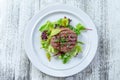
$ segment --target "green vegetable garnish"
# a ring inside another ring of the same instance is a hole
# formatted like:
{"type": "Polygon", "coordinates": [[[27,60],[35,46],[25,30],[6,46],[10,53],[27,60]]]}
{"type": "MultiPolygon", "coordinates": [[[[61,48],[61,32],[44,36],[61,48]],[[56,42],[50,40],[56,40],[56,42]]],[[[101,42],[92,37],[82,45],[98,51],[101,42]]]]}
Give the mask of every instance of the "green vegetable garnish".
{"type": "Polygon", "coordinates": [[[68,25],[68,29],[69,28],[72,30],[78,35],[84,30],[86,30],[86,28],[82,25],[79,23],[76,25],[76,28],[71,25],[68,25]]]}
{"type": "Polygon", "coordinates": [[[72,57],[74,57],[81,52],[82,52],[82,47],[80,45],[76,44],[76,46],[70,51],[66,53],[59,56],[57,57],[62,60],[64,64],[68,62],[72,57]]]}
{"type": "MultiPolygon", "coordinates": [[[[56,35],[57,37],[57,33],[58,35],[61,31],[60,27],[61,29],[61,27],[64,28],[68,28],[75,32],[77,35],[81,35],[79,34],[83,32],[81,31],[88,30],[92,30],[90,29],[85,28],[82,24],[78,23],[75,27],[70,24],[70,19],[69,19],[65,17],[66,18],[61,18],[58,20],[54,22],[48,21],[39,28],[39,31],[42,32],[41,41],[42,48],[46,51],[46,56],[49,62],[50,60],[51,62],[51,57],[53,56],[57,56],[58,58],[58,59],[62,60],[63,64],[66,64],[68,62],[74,57],[78,54],[82,52],[82,46],[84,43],[80,41],[77,41],[76,44],[70,51],[66,52],[62,52],[54,48],[53,47],[51,44],[51,38],[56,35]]],[[[71,45],[69,44],[65,44],[69,41],[66,39],[69,38],[69,34],[65,34],[67,38],[64,37],[56,38],[55,42],[59,44],[59,46],[63,46],[61,47],[65,46],[69,48],[71,45]]]]}
{"type": "Polygon", "coordinates": [[[56,22],[54,22],[60,26],[67,27],[69,25],[69,21],[68,18],[62,18],[60,19],[56,22]]]}
{"type": "Polygon", "coordinates": [[[66,25],[67,27],[69,23],[68,18],[63,18],[62,21],[62,26],[66,27],[66,25]]]}
{"type": "Polygon", "coordinates": [[[60,19],[56,22],[55,23],[59,25],[60,26],[61,26],[62,20],[62,18],[60,19]]]}
{"type": "Polygon", "coordinates": [[[43,31],[47,30],[51,30],[52,29],[54,24],[52,22],[48,21],[46,23],[39,28],[39,31],[43,32],[43,31]]]}
{"type": "Polygon", "coordinates": [[[48,52],[53,53],[57,53],[57,50],[55,49],[50,45],[48,47],[48,52]]]}
{"type": "Polygon", "coordinates": [[[79,24],[76,25],[76,29],[80,31],[81,30],[86,30],[86,29],[83,25],[79,23],[79,24]]]}
{"type": "Polygon", "coordinates": [[[49,61],[51,60],[51,56],[50,53],[49,54],[47,51],[46,56],[49,61]]]}
{"type": "Polygon", "coordinates": [[[57,35],[61,30],[59,29],[53,29],[50,35],[51,36],[57,35]]]}
{"type": "Polygon", "coordinates": [[[77,35],[79,35],[78,32],[74,26],[70,25],[68,25],[68,29],[69,28],[74,31],[77,35]]]}
{"type": "Polygon", "coordinates": [[[83,45],[84,43],[80,41],[77,41],[77,43],[79,43],[83,45]]]}
{"type": "Polygon", "coordinates": [[[42,48],[43,48],[47,49],[49,44],[49,42],[44,40],[41,40],[42,48]]]}

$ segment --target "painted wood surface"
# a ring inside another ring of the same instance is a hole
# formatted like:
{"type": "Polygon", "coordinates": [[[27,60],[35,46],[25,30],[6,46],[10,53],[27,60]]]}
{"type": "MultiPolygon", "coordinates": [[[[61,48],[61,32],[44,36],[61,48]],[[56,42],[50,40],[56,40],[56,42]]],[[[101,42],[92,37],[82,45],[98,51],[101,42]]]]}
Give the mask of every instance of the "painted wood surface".
{"type": "Polygon", "coordinates": [[[0,80],[120,80],[120,29],[120,0],[0,0],[0,80]],[[60,78],[49,76],[41,72],[33,66],[27,57],[25,52],[23,38],[24,34],[24,30],[29,20],[44,7],[50,4],[54,4],[56,3],[60,3],[69,5],[74,6],[81,9],[88,14],[95,24],[97,28],[99,37],[99,44],[96,56],[89,66],[81,72],[75,75],[68,77],[60,78]]]}

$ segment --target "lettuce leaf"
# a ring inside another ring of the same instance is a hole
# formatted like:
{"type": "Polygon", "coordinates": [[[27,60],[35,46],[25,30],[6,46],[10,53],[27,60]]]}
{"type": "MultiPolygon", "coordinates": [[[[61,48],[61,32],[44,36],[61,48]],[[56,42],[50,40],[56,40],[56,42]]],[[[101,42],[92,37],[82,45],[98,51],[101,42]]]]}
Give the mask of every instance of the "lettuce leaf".
{"type": "Polygon", "coordinates": [[[56,20],[58,21],[54,23],[57,24],[60,26],[62,22],[62,18],[58,20],[56,20]]]}
{"type": "Polygon", "coordinates": [[[79,30],[86,30],[86,29],[82,24],[78,23],[76,26],[76,29],[79,30]]]}
{"type": "Polygon", "coordinates": [[[82,31],[87,29],[82,25],[79,23],[75,26],[77,27],[71,26],[73,25],[68,25],[68,29],[69,27],[72,31],[73,30],[78,36],[81,32],[82,31]]]}
{"type": "Polygon", "coordinates": [[[47,51],[54,54],[57,53],[57,50],[55,49],[50,45],[49,44],[47,51]]]}
{"type": "Polygon", "coordinates": [[[83,45],[84,43],[80,41],[78,41],[76,42],[83,45]]]}
{"type": "Polygon", "coordinates": [[[67,63],[71,58],[71,56],[69,54],[65,53],[66,54],[62,54],[57,57],[62,60],[63,64],[67,63]]]}
{"type": "Polygon", "coordinates": [[[47,58],[50,62],[51,58],[51,54],[47,52],[46,55],[47,58]]]}
{"type": "Polygon", "coordinates": [[[65,27],[67,27],[69,23],[69,22],[68,18],[63,18],[62,21],[61,25],[65,27]]]}
{"type": "Polygon", "coordinates": [[[58,34],[61,30],[59,29],[52,29],[50,36],[53,36],[58,34]]]}
{"type": "Polygon", "coordinates": [[[42,48],[43,48],[47,49],[49,44],[49,42],[44,40],[41,40],[41,42],[42,48]]]}
{"type": "Polygon", "coordinates": [[[54,25],[52,22],[48,21],[40,27],[39,30],[40,31],[42,32],[46,30],[50,30],[53,29],[54,25]]]}
{"type": "Polygon", "coordinates": [[[82,52],[82,47],[80,45],[76,45],[74,49],[73,48],[73,53],[71,53],[71,55],[75,56],[79,53],[82,52]]]}
{"type": "Polygon", "coordinates": [[[68,25],[68,28],[72,30],[77,34],[77,31],[75,27],[71,25],[68,25]]]}
{"type": "Polygon", "coordinates": [[[59,19],[56,23],[57,24],[60,26],[67,27],[69,25],[69,21],[68,18],[63,18],[59,19]]]}
{"type": "Polygon", "coordinates": [[[78,36],[80,34],[82,30],[86,30],[86,28],[81,24],[79,22],[76,26],[76,32],[78,36]]]}
{"type": "Polygon", "coordinates": [[[76,44],[76,46],[70,51],[64,54],[58,56],[59,60],[60,58],[64,64],[70,61],[71,58],[74,57],[81,52],[82,52],[82,47],[80,45],[76,44]]]}

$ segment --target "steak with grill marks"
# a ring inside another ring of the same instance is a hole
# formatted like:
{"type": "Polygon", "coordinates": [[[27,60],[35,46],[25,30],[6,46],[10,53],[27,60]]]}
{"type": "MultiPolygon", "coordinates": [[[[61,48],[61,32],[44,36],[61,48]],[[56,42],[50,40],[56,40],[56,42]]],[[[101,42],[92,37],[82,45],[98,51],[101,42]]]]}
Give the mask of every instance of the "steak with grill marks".
{"type": "Polygon", "coordinates": [[[52,37],[50,42],[53,47],[54,48],[60,51],[65,53],[66,52],[71,51],[69,50],[73,49],[76,44],[77,40],[77,36],[76,33],[68,28],[61,28],[61,32],[58,34],[52,37]]]}

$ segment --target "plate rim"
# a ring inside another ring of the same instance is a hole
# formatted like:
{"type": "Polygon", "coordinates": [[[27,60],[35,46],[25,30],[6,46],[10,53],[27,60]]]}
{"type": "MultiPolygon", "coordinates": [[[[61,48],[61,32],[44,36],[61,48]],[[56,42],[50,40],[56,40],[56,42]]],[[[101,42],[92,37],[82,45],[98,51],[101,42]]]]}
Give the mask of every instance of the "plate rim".
{"type": "MultiPolygon", "coordinates": [[[[31,38],[32,42],[31,40],[32,44],[33,47],[33,39],[34,32],[36,28],[36,26],[40,23],[38,22],[42,21],[43,18],[49,15],[51,15],[55,13],[67,13],[79,18],[76,14],[70,11],[66,10],[58,11],[60,10],[55,10],[48,12],[48,13],[43,15],[42,18],[41,18],[37,20],[35,25],[33,26],[32,31],[31,38]]],[[[80,60],[82,61],[77,64],[73,66],[66,69],[56,69],[58,68],[54,69],[53,67],[50,67],[43,63],[41,64],[46,65],[44,66],[54,70],[68,70],[73,68],[77,66],[78,64],[79,66],[81,62],[85,60],[84,59],[89,55],[87,54],[89,51],[89,49],[91,45],[90,44],[90,40],[86,41],[88,42],[88,45],[85,52],[81,54],[85,54],[86,52],[85,58],[84,56],[83,60],[80,60]]],[[[90,36],[86,36],[88,40],[89,37],[90,36]]],[[[36,50],[35,51],[34,46],[33,48],[35,52],[36,50]]],[[[86,35],[86,34],[85,33],[85,35],[86,35]]],[[[37,53],[38,52],[36,52],[36,53],[37,53]]]]}
{"type": "MultiPolygon", "coordinates": [[[[27,33],[27,29],[30,24],[29,23],[27,26],[25,30],[24,39],[24,44],[26,53],[28,57],[34,66],[42,72],[47,74],[51,76],[58,77],[65,77],[70,76],[76,74],[81,71],[85,69],[92,61],[95,56],[97,50],[98,44],[98,37],[97,30],[95,26],[89,16],[84,12],[80,9],[75,7],[71,7],[71,8],[76,9],[81,12],[84,13],[85,17],[86,15],[88,19],[89,17],[89,19],[92,23],[92,27],[93,25],[96,31],[96,47],[94,51],[94,54],[90,60],[84,68],[80,70],[75,72],[74,70],[74,73],[70,73],[69,75],[67,74],[63,74],[57,75],[45,72],[44,70],[40,69],[41,68],[37,66],[40,66],[36,64],[32,61],[32,57],[34,56],[31,57],[28,50],[27,46],[28,44],[26,42],[27,38],[26,40],[27,33]]],[[[71,6],[63,4],[62,4],[59,4],[55,5],[50,5],[45,8],[41,10],[40,9],[40,13],[39,11],[38,14],[37,14],[34,16],[33,17],[29,22],[30,23],[32,20],[33,22],[33,18],[34,20],[36,16],[37,18],[37,15],[41,13],[41,12],[47,9],[59,6],[62,6],[61,10],[62,9],[64,8],[62,7],[67,7],[67,8],[71,6]]],[[[42,15],[43,14],[41,14],[41,15],[42,15]]]]}

